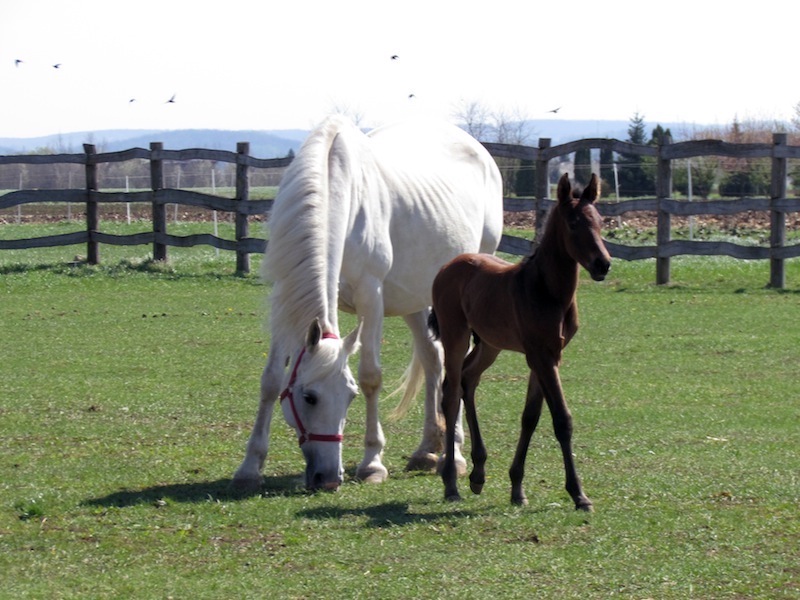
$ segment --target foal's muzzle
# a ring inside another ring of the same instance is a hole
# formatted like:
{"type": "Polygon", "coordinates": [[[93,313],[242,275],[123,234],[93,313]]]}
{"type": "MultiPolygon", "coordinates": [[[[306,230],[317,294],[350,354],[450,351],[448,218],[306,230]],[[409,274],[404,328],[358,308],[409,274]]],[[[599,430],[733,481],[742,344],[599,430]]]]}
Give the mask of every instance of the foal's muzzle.
{"type": "Polygon", "coordinates": [[[611,268],[611,262],[604,257],[597,257],[591,264],[589,270],[590,275],[594,281],[603,281],[611,268]]]}

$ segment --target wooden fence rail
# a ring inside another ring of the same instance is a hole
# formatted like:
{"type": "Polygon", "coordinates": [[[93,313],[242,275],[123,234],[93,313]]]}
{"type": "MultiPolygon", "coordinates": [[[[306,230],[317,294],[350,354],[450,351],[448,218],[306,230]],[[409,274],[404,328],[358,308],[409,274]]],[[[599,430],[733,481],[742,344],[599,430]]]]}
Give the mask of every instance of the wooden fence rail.
{"type": "MultiPolygon", "coordinates": [[[[785,213],[800,211],[800,199],[787,197],[787,160],[800,158],[800,146],[788,146],[786,134],[774,134],[772,144],[735,144],[714,140],[707,140],[644,146],[612,139],[585,139],[551,147],[549,139],[543,138],[536,147],[491,143],[484,144],[494,157],[533,161],[536,166],[536,193],[534,198],[505,198],[505,211],[535,211],[537,231],[550,207],[548,172],[549,161],[583,149],[604,149],[618,153],[656,158],[656,197],[598,203],[603,216],[618,216],[630,212],[648,211],[657,213],[657,233],[655,246],[630,246],[606,242],[612,256],[626,260],[656,258],[656,283],[668,283],[670,278],[670,258],[679,255],[726,255],[740,259],[770,260],[770,285],[779,289],[785,286],[784,260],[800,256],[800,244],[786,246],[785,213]],[[672,199],[672,161],[709,155],[738,158],[771,158],[771,181],[770,198],[749,198],[688,202],[672,199]],[[746,211],[767,211],[771,214],[770,247],[754,247],[725,242],[671,240],[671,216],[712,215],[730,215],[746,211]]],[[[83,154],[29,155],[0,156],[0,164],[79,164],[85,167],[86,183],[85,189],[31,190],[12,191],[0,197],[0,210],[30,203],[86,203],[86,230],[77,232],[29,239],[0,240],[0,250],[87,244],[87,261],[93,265],[99,262],[99,245],[133,245],[152,244],[154,260],[166,260],[168,247],[189,247],[203,244],[236,253],[236,271],[244,274],[250,270],[249,254],[264,252],[266,241],[249,235],[249,217],[268,213],[273,200],[249,200],[249,168],[279,168],[289,165],[291,158],[261,159],[250,156],[248,142],[238,143],[236,152],[205,149],[166,150],[161,143],[153,142],[148,149],[137,148],[111,153],[97,153],[93,145],[85,144],[83,154]],[[163,161],[206,160],[236,164],[235,198],[164,187],[163,161]],[[233,213],[235,217],[235,240],[228,240],[209,234],[178,236],[167,233],[166,204],[175,204],[233,213]],[[151,190],[135,192],[102,192],[97,186],[97,165],[136,159],[150,161],[151,190]],[[98,206],[106,203],[143,203],[151,206],[153,231],[121,236],[101,233],[98,206]]],[[[527,255],[531,250],[531,241],[504,235],[498,250],[515,255],[527,255]]]]}

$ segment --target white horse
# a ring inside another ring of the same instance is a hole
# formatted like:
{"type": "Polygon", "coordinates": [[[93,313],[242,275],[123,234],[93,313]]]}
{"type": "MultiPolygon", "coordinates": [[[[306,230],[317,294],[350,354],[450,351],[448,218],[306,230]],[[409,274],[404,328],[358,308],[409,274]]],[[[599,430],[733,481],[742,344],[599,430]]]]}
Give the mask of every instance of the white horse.
{"type": "Polygon", "coordinates": [[[443,446],[440,403],[442,370],[441,347],[429,338],[427,327],[432,281],[441,266],[463,252],[495,252],[502,230],[502,185],[497,165],[485,149],[465,132],[451,125],[427,122],[383,127],[366,135],[342,117],[330,117],[311,133],[284,176],[271,214],[269,239],[262,272],[273,282],[271,301],[271,336],[267,363],[262,375],[260,404],[243,462],[233,477],[235,486],[252,488],[262,485],[261,470],[268,452],[269,431],[275,401],[280,397],[285,420],[296,429],[306,463],[306,487],[337,489],[344,474],[341,451],[346,412],[357,391],[347,360],[361,346],[358,381],[366,400],[365,455],[356,472],[360,480],[383,482],[389,474],[381,461],[385,440],[378,416],[378,396],[382,382],[380,352],[383,316],[403,316],[413,335],[414,351],[403,406],[418,392],[424,370],[426,405],[422,443],[409,461],[409,468],[434,469],[443,446]],[[338,307],[359,317],[358,327],[343,339],[339,337],[338,307]]]}

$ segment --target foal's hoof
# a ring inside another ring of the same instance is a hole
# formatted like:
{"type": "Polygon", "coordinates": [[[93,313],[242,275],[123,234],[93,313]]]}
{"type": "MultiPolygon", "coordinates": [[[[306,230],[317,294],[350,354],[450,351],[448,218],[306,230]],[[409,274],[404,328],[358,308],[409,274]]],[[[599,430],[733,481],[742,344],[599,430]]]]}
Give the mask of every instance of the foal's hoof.
{"type": "Polygon", "coordinates": [[[527,497],[523,495],[521,496],[513,496],[513,494],[511,500],[512,504],[519,506],[526,506],[528,505],[528,501],[527,497]]]}
{"type": "Polygon", "coordinates": [[[436,470],[439,459],[438,455],[433,453],[422,452],[420,453],[416,453],[410,457],[406,466],[406,471],[434,472],[436,470]]]}

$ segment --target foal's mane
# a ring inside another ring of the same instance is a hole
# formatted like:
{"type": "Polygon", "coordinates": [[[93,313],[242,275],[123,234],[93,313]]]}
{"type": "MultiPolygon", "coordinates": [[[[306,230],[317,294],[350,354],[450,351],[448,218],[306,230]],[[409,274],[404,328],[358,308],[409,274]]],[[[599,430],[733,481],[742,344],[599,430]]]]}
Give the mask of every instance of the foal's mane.
{"type": "Polygon", "coordinates": [[[294,344],[302,343],[306,329],[315,318],[319,318],[324,326],[337,322],[335,315],[329,315],[326,291],[328,233],[327,218],[329,199],[328,168],[328,156],[333,141],[347,122],[340,117],[331,117],[309,136],[288,168],[282,180],[280,189],[274,203],[270,220],[268,248],[262,264],[262,277],[274,283],[271,299],[271,321],[273,335],[298,337],[294,344]]]}

